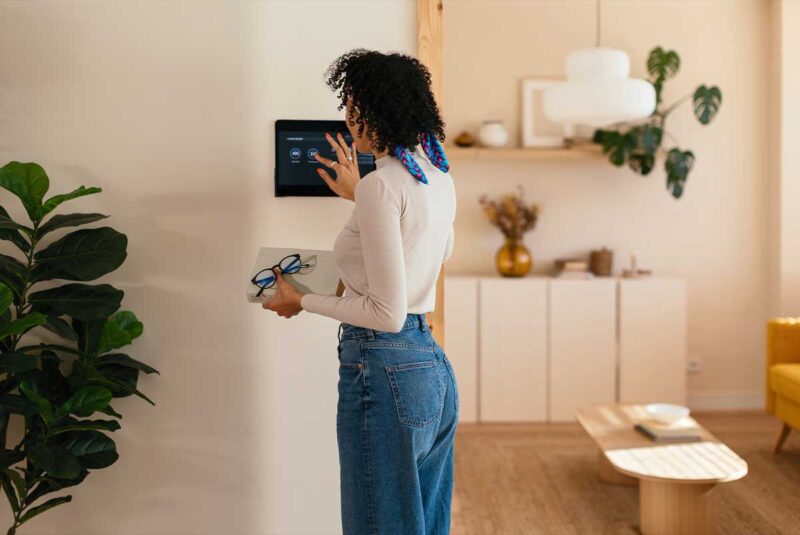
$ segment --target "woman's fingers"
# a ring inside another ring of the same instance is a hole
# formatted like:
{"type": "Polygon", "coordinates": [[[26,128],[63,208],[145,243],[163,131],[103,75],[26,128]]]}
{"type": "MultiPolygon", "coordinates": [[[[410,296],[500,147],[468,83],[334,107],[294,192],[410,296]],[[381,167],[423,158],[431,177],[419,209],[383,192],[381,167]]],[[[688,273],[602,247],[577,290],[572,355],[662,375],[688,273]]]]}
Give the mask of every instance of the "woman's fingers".
{"type": "Polygon", "coordinates": [[[332,147],[336,152],[339,163],[343,164],[347,163],[346,153],[341,146],[330,134],[326,133],[326,138],[332,147]]]}
{"type": "Polygon", "coordinates": [[[318,173],[323,180],[328,185],[330,189],[336,192],[336,181],[330,177],[327,171],[323,169],[318,169],[318,173]]]}
{"type": "Polygon", "coordinates": [[[332,164],[334,163],[334,160],[329,159],[322,156],[318,153],[314,155],[314,158],[319,162],[327,167],[332,168],[332,164]]]}
{"type": "Polygon", "coordinates": [[[351,163],[356,166],[358,165],[357,151],[356,147],[356,143],[354,140],[351,147],[351,153],[352,161],[351,163]]]}
{"type": "Polygon", "coordinates": [[[337,141],[342,149],[345,155],[349,157],[350,149],[345,140],[343,135],[341,133],[337,133],[337,141]]]}

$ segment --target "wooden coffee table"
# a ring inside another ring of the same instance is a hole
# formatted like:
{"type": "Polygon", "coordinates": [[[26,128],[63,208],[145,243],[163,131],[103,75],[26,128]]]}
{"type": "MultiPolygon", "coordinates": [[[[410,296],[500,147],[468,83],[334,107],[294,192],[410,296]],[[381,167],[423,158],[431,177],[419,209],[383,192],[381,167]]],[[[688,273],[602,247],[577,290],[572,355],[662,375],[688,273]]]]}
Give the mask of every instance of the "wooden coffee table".
{"type": "Polygon", "coordinates": [[[599,447],[599,476],[610,483],[639,485],[640,517],[640,530],[643,535],[704,535],[717,533],[717,520],[719,505],[718,484],[742,478],[747,474],[747,463],[709,432],[702,427],[702,441],[687,443],[656,443],[632,428],[636,422],[648,419],[643,405],[608,404],[580,409],[574,416],[599,447]]]}

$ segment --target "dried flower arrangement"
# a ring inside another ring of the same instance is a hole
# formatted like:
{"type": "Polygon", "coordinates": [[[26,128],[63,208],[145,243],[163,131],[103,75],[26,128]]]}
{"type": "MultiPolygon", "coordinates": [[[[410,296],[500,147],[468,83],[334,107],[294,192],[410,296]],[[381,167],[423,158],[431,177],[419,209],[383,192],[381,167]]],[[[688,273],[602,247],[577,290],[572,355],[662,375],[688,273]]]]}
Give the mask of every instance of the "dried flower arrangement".
{"type": "Polygon", "coordinates": [[[491,224],[499,228],[505,237],[514,241],[521,240],[524,233],[534,228],[537,222],[540,211],[538,204],[527,205],[524,201],[524,193],[521,185],[518,185],[519,193],[502,195],[499,200],[490,200],[485,193],[478,199],[484,213],[491,224]]]}

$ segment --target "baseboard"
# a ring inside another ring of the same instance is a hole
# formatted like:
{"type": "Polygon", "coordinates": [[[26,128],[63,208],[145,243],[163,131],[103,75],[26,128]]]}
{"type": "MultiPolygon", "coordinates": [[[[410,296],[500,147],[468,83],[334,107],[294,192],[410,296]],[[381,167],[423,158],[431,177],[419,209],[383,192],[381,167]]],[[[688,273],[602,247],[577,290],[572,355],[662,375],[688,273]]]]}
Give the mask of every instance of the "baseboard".
{"type": "Polygon", "coordinates": [[[687,395],[687,404],[693,410],[756,410],[763,409],[765,405],[764,392],[732,391],[700,391],[698,392],[692,392],[687,395]]]}

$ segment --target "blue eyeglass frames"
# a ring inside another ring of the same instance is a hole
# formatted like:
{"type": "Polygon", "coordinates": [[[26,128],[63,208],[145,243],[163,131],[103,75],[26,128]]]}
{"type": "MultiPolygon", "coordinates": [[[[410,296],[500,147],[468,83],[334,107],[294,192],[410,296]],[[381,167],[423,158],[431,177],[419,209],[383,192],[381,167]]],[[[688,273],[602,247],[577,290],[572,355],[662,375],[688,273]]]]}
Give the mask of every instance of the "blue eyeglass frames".
{"type": "Polygon", "coordinates": [[[275,285],[276,279],[273,269],[279,267],[282,273],[290,274],[297,273],[301,268],[310,267],[309,263],[303,263],[299,254],[294,254],[285,257],[277,264],[270,268],[266,268],[258,272],[251,280],[252,283],[260,288],[256,296],[260,297],[264,290],[268,289],[275,285]]]}

